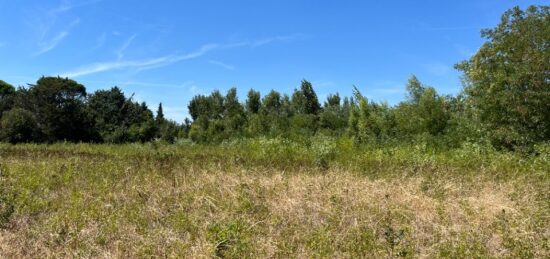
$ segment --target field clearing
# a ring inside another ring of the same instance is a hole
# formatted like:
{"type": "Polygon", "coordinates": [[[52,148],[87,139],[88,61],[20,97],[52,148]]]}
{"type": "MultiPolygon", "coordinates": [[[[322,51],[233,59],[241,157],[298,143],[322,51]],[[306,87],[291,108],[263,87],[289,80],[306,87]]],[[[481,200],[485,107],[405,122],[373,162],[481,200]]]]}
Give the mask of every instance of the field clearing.
{"type": "Polygon", "coordinates": [[[398,257],[419,258],[549,258],[550,223],[549,182],[550,154],[544,153],[531,157],[467,147],[463,150],[431,152],[421,146],[386,149],[353,149],[345,142],[323,142],[304,145],[264,139],[245,143],[232,143],[219,146],[181,145],[99,145],[73,144],[0,146],[0,256],[9,258],[26,257],[54,258],[63,257],[121,257],[128,258],[172,257],[286,258],[290,257],[389,258],[398,257]]]}

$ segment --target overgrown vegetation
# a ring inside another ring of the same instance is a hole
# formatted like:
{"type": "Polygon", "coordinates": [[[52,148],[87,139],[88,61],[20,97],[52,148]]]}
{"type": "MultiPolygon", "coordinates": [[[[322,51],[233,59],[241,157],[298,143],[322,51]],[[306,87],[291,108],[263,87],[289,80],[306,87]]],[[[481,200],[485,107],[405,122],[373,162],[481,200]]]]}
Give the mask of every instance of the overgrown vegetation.
{"type": "Polygon", "coordinates": [[[407,82],[407,99],[394,106],[369,100],[355,87],[351,98],[332,93],[324,103],[319,101],[311,83],[306,80],[290,95],[272,90],[264,96],[252,89],[241,104],[235,87],[224,94],[218,91],[194,97],[188,106],[191,119],[181,124],[164,118],[162,104],[154,114],[145,103],[134,102],[117,87],[88,94],[84,86],[69,78],[42,77],[33,85],[17,88],[0,80],[0,139],[7,143],[0,144],[0,258],[109,257],[142,258],[156,257],[289,258],[382,258],[386,257],[431,258],[549,258],[550,182],[550,7],[533,6],[524,11],[516,8],[506,12],[497,28],[482,32],[487,41],[472,58],[457,65],[464,74],[464,91],[457,96],[443,96],[414,76],[407,82]]]}
{"type": "Polygon", "coordinates": [[[457,96],[441,96],[435,89],[420,82],[415,76],[411,77],[406,86],[408,93],[406,100],[394,106],[368,100],[355,86],[353,96],[341,98],[338,94],[330,94],[322,106],[311,83],[305,80],[290,96],[273,90],[262,97],[258,91],[250,90],[243,104],[238,100],[236,88],[230,89],[225,95],[216,90],[209,95],[196,95],[188,105],[191,120],[181,124],[165,119],[160,105],[155,116],[145,103],[137,103],[126,97],[118,87],[88,95],[83,85],[67,78],[43,77],[33,86],[17,88],[0,81],[1,137],[5,142],[55,142],[59,141],[123,143],[162,140],[172,143],[177,139],[188,138],[197,143],[220,143],[225,140],[262,136],[271,137],[285,136],[292,139],[316,136],[351,136],[357,144],[425,143],[443,148],[457,148],[465,143],[490,144],[497,149],[516,150],[532,153],[535,144],[550,141],[550,32],[550,6],[531,6],[524,11],[516,7],[503,14],[501,22],[496,28],[482,31],[482,35],[487,41],[471,59],[460,63],[455,67],[464,72],[464,91],[457,96]]]}
{"type": "Polygon", "coordinates": [[[0,204],[0,257],[224,257],[229,258],[264,257],[363,257],[544,258],[548,257],[549,195],[550,146],[537,146],[538,156],[525,157],[516,153],[497,151],[489,146],[470,145],[447,151],[436,151],[425,145],[357,148],[349,138],[319,138],[301,143],[278,138],[259,138],[243,141],[226,142],[219,146],[201,145],[183,142],[174,145],[152,144],[103,145],[81,144],[27,145],[0,145],[0,204]]]}

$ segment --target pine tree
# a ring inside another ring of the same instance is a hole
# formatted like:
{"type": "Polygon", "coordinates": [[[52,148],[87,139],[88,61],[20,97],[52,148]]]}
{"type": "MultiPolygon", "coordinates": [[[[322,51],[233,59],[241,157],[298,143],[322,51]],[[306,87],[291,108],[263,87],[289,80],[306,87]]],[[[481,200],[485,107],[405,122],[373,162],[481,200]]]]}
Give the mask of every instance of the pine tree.
{"type": "Polygon", "coordinates": [[[165,116],[164,118],[162,103],[159,103],[158,109],[157,112],[156,121],[158,125],[160,125],[164,123],[165,121],[165,116]]]}

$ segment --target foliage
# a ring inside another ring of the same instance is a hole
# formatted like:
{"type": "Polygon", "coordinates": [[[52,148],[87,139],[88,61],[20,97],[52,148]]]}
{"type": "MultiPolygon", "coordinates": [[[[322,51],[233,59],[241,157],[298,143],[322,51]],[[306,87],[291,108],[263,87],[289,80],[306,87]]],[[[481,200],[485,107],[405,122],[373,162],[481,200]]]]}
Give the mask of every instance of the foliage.
{"type": "Polygon", "coordinates": [[[248,97],[246,103],[246,111],[251,114],[257,114],[259,111],[261,107],[261,97],[260,92],[259,92],[252,89],[248,92],[248,97]]]}
{"type": "Polygon", "coordinates": [[[2,117],[2,113],[11,109],[13,105],[13,99],[16,92],[14,87],[11,85],[1,80],[0,81],[0,118],[2,117]]]}
{"type": "Polygon", "coordinates": [[[492,29],[482,30],[482,36],[487,40],[479,50],[472,58],[457,65],[458,69],[464,72],[466,85],[465,90],[475,109],[479,113],[481,121],[487,124],[492,141],[496,146],[508,148],[515,148],[543,140],[550,140],[550,73],[550,53],[549,49],[550,35],[550,6],[531,6],[525,10],[516,7],[504,13],[498,26],[492,29]]]}
{"type": "Polygon", "coordinates": [[[300,90],[295,90],[292,96],[292,104],[293,108],[297,113],[308,114],[318,114],[321,109],[321,107],[316,94],[311,83],[307,80],[303,80],[300,87],[300,90]]]}
{"type": "Polygon", "coordinates": [[[37,121],[33,113],[29,111],[19,108],[15,108],[6,112],[5,112],[0,121],[0,139],[10,143],[14,143],[29,142],[36,140],[39,136],[39,132],[37,131],[38,125],[37,121]]]}
{"type": "Polygon", "coordinates": [[[56,77],[42,77],[33,85],[17,89],[0,80],[0,113],[24,108],[26,121],[36,120],[37,133],[24,141],[43,142],[103,142],[114,143],[158,141],[172,143],[186,137],[197,143],[219,143],[234,139],[262,137],[300,140],[317,136],[350,137],[355,145],[371,146],[416,145],[439,149],[456,149],[468,144],[489,145],[499,149],[512,149],[536,155],[536,144],[550,141],[550,58],[549,54],[550,6],[531,6],[524,11],[517,7],[504,13],[497,27],[481,32],[486,42],[472,58],[457,65],[458,69],[464,72],[464,91],[455,96],[440,95],[434,88],[423,83],[413,74],[404,86],[407,92],[405,100],[395,105],[370,100],[355,86],[351,97],[340,97],[339,93],[329,94],[322,107],[312,84],[305,79],[291,95],[272,90],[263,96],[253,88],[247,93],[245,102],[240,102],[236,88],[229,89],[225,95],[216,89],[208,95],[195,95],[188,104],[190,118],[181,124],[165,119],[162,103],[158,107],[155,116],[145,103],[138,103],[129,98],[117,87],[88,94],[84,86],[71,79],[56,77]]]}
{"type": "Polygon", "coordinates": [[[449,119],[446,102],[445,98],[438,95],[433,87],[425,86],[413,75],[407,83],[408,96],[408,100],[400,104],[395,110],[396,126],[399,133],[405,136],[417,135],[426,133],[435,136],[442,134],[446,129],[449,119]]]}
{"type": "Polygon", "coordinates": [[[338,135],[345,131],[348,122],[349,112],[348,102],[347,98],[342,107],[341,103],[341,99],[339,94],[332,95],[331,93],[327,98],[322,111],[319,116],[319,127],[328,135],[338,135]]]}
{"type": "Polygon", "coordinates": [[[107,142],[120,142],[124,140],[123,134],[124,135],[122,126],[126,116],[125,115],[126,98],[120,88],[114,87],[109,90],[99,90],[94,93],[88,98],[87,109],[92,119],[96,129],[103,140],[107,142]]]}
{"type": "Polygon", "coordinates": [[[84,86],[73,80],[57,77],[41,77],[35,85],[31,85],[30,88],[20,92],[16,106],[32,112],[37,119],[39,128],[46,141],[53,142],[58,140],[75,141],[85,141],[93,140],[93,135],[91,122],[85,110],[86,91],[84,86]]]}
{"type": "Polygon", "coordinates": [[[351,111],[349,119],[349,129],[348,133],[352,136],[357,143],[374,143],[386,140],[393,136],[393,133],[395,125],[392,112],[387,104],[369,103],[368,99],[361,94],[359,90],[355,87],[354,90],[354,101],[351,105],[351,111]]]}
{"type": "Polygon", "coordinates": [[[40,257],[46,255],[76,255],[84,257],[191,257],[196,258],[221,256],[243,258],[350,257],[354,258],[443,257],[548,258],[548,200],[550,156],[548,144],[537,145],[537,155],[527,157],[519,153],[498,151],[490,146],[471,144],[452,150],[438,150],[419,144],[388,146],[353,146],[352,139],[318,136],[292,140],[284,138],[247,138],[224,141],[222,145],[204,145],[182,140],[173,146],[157,143],[110,145],[58,143],[49,145],[25,144],[16,145],[0,144],[0,258],[40,257]]]}

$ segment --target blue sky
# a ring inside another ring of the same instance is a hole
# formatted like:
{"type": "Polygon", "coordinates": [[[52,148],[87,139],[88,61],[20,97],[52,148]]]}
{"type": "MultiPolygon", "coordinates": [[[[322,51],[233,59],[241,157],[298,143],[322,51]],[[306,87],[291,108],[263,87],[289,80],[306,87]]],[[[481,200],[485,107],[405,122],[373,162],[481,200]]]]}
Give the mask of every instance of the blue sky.
{"type": "Polygon", "coordinates": [[[273,89],[290,94],[303,78],[312,82],[320,99],[324,99],[328,93],[338,92],[342,95],[349,95],[353,85],[357,85],[362,92],[371,99],[395,104],[405,97],[404,85],[411,73],[417,75],[421,81],[436,88],[440,93],[453,94],[461,90],[459,73],[452,68],[454,64],[473,55],[483,42],[479,35],[479,29],[493,27],[499,22],[501,13],[516,5],[523,7],[533,4],[550,4],[550,1],[481,1],[477,0],[451,1],[380,1],[264,0],[220,1],[78,0],[0,0],[0,78],[17,86],[35,82],[41,75],[68,76],[84,84],[89,92],[118,85],[128,96],[134,92],[137,101],[146,101],[152,110],[162,101],[166,116],[181,122],[186,116],[188,100],[197,94],[206,94],[217,88],[223,92],[232,87],[237,87],[242,102],[249,88],[258,89],[264,94],[273,89]]]}

